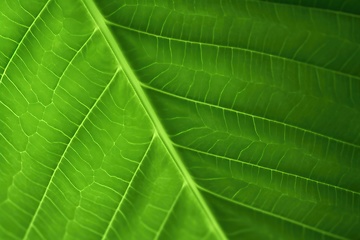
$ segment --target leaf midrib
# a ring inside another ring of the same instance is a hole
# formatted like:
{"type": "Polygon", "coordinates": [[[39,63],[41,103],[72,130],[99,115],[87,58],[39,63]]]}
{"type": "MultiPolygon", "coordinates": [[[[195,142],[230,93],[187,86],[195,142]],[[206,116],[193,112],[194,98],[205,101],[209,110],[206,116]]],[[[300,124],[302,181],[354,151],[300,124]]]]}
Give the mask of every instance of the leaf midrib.
{"type": "Polygon", "coordinates": [[[144,92],[134,72],[133,72],[119,46],[106,24],[103,16],[100,12],[93,0],[83,0],[84,5],[92,19],[97,25],[101,33],[106,41],[109,48],[113,53],[127,78],[130,84],[137,96],[143,108],[149,117],[151,122],[158,134],[160,140],[165,147],[168,153],[173,160],[184,180],[188,185],[202,209],[206,215],[210,223],[212,224],[219,239],[228,239],[215,218],[213,214],[203,198],[195,183],[175,149],[156,113],[144,92]]]}

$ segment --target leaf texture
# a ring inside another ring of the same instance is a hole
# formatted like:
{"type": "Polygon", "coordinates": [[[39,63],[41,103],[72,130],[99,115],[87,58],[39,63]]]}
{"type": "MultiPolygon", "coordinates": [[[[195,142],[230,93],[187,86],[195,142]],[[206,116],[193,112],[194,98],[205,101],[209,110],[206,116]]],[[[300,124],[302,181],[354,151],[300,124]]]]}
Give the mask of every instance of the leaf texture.
{"type": "Polygon", "coordinates": [[[360,5],[357,1],[241,0],[180,1],[116,0],[51,0],[17,1],[1,0],[0,26],[0,239],[359,239],[360,221],[360,5]]]}

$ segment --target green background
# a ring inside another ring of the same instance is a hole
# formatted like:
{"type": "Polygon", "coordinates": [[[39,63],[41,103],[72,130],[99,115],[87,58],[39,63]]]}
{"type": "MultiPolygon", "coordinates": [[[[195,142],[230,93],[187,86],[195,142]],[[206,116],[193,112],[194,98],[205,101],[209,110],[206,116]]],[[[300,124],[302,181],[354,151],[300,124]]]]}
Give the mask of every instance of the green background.
{"type": "Polygon", "coordinates": [[[78,0],[0,0],[0,239],[360,239],[360,2],[353,0],[312,1],[296,0],[211,0],[207,1],[113,0],[106,1],[78,0]]]}

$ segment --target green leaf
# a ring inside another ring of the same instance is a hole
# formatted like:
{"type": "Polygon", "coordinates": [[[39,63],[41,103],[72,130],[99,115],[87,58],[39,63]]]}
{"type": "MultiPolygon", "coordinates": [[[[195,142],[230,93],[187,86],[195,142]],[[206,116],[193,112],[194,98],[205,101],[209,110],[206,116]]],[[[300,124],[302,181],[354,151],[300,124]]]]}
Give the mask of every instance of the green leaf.
{"type": "Polygon", "coordinates": [[[24,1],[0,0],[0,239],[360,239],[360,213],[360,2],[353,0],[314,1],[306,0],[238,0],[178,1],[116,0],[102,1],[42,0],[24,1]]]}

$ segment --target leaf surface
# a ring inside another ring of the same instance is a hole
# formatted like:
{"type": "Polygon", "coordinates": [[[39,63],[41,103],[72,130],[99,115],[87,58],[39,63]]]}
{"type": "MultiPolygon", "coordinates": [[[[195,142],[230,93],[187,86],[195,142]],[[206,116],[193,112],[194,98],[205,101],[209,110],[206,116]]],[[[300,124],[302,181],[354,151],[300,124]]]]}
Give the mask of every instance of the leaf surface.
{"type": "Polygon", "coordinates": [[[89,0],[77,1],[64,0],[12,1],[1,0],[0,31],[0,239],[298,239],[360,239],[360,120],[360,4],[355,1],[333,1],[329,2],[288,0],[156,1],[89,0]]]}

